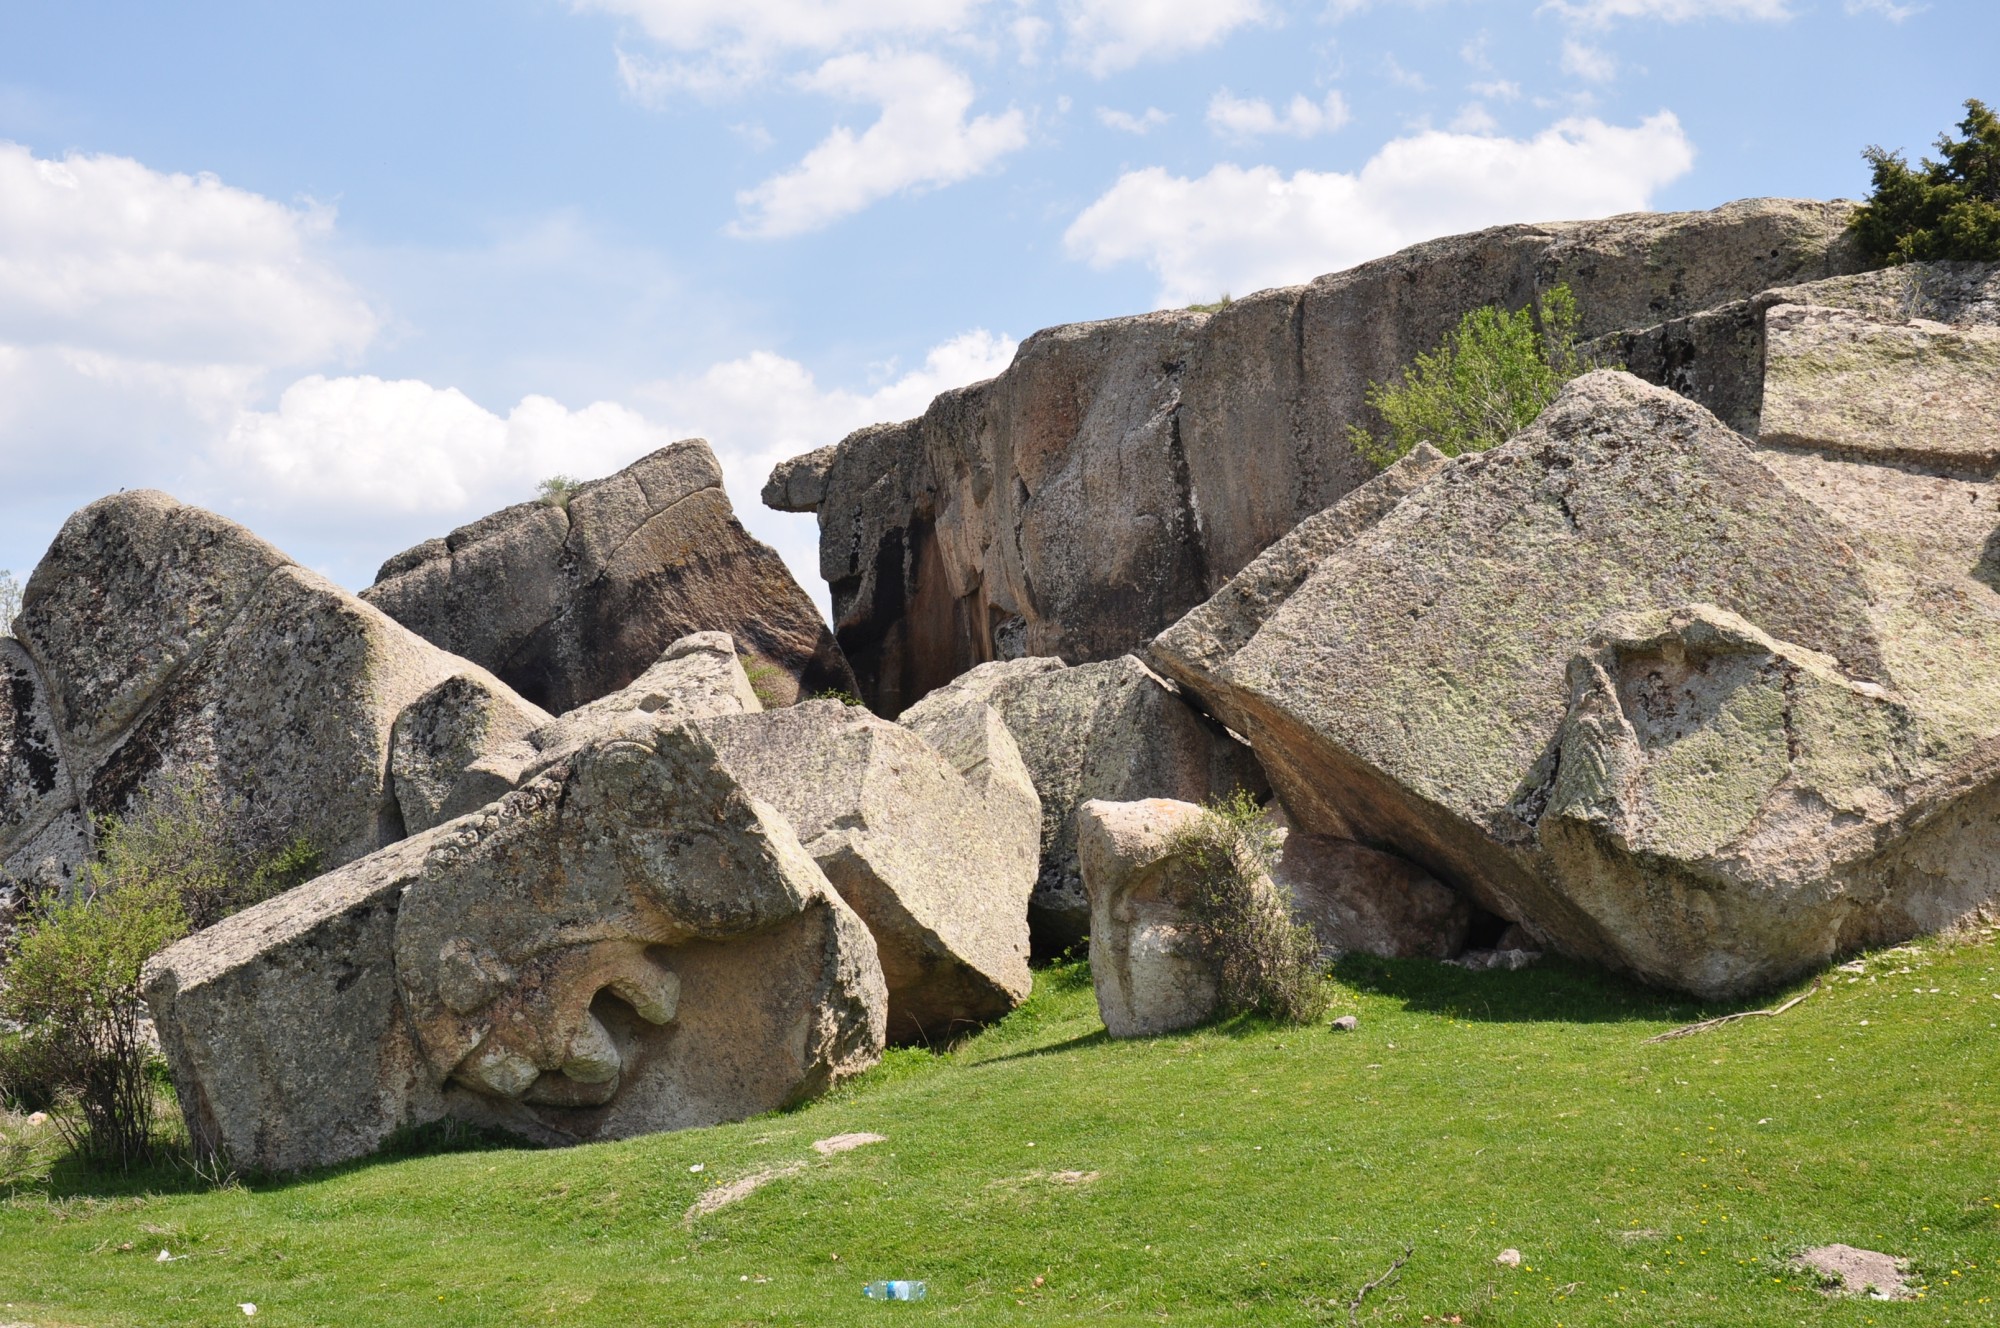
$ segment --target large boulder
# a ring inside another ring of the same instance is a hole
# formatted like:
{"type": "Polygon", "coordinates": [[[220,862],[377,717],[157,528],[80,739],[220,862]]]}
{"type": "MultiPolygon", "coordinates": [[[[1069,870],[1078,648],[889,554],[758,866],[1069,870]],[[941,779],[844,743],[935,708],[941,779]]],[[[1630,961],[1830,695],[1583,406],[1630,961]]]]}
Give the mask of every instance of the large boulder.
{"type": "Polygon", "coordinates": [[[731,633],[771,703],[779,705],[823,689],[854,689],[854,678],[818,611],[773,550],[747,533],[732,512],[719,465],[706,442],[693,438],[664,447],[610,477],[583,485],[561,502],[529,502],[510,507],[389,559],[362,597],[435,644],[487,667],[528,700],[559,714],[618,690],[638,679],[677,638],[709,630],[731,633]]]}
{"type": "Polygon", "coordinates": [[[696,727],[664,724],[583,748],[479,814],[446,823],[232,917],[171,947],[147,965],[143,984],[194,1140],[242,1167],[287,1172],[365,1156],[398,1129],[448,1116],[558,1144],[718,1123],[792,1104],[873,1063],[882,1049],[886,996],[872,941],[779,816],[746,793],[696,727]]]}
{"type": "MultiPolygon", "coordinates": [[[[807,850],[874,935],[889,993],[889,1035],[899,1041],[941,1038],[993,1020],[1018,1005],[1030,991],[1027,903],[1035,878],[1039,804],[1031,797],[994,798],[918,735],[858,708],[823,699],[760,714],[719,716],[696,722],[732,777],[788,820],[807,850]]],[[[1001,780],[1023,791],[1027,779],[1005,730],[996,724],[989,728],[988,763],[1002,765],[1001,780]]]]}
{"type": "Polygon", "coordinates": [[[1470,902],[1412,861],[1353,841],[1289,829],[1282,814],[1274,818],[1275,855],[1269,875],[1297,921],[1309,927],[1325,957],[1357,953],[1389,958],[1451,959],[1463,952],[1475,918],[1470,902]]]}
{"type": "Polygon", "coordinates": [[[1977,498],[1914,469],[1756,451],[1698,406],[1617,372],[1579,378],[1533,427],[1493,452],[1451,460],[1416,454],[1273,546],[1215,598],[1160,636],[1152,657],[1252,742],[1300,827],[1396,851],[1560,948],[1719,1000],[1782,981],[1854,946],[1897,940],[1960,918],[2000,892],[1993,811],[2000,717],[2000,601],[1980,582],[1977,498]]]}
{"type": "Polygon", "coordinates": [[[1575,290],[1588,338],[1657,326],[1783,285],[1855,271],[1860,258],[1845,230],[1852,204],[1752,199],[1708,212],[1628,215],[1600,221],[1509,226],[1430,242],[1303,286],[1262,292],[1208,313],[1176,311],[1050,329],[1031,336],[999,378],[941,395],[919,420],[871,427],[778,469],[764,495],[774,508],[819,513],[822,574],[831,586],[836,629],[870,705],[891,716],[978,663],[1037,654],[1078,664],[1131,652],[1213,593],[1273,541],[1371,477],[1346,437],[1350,423],[1372,423],[1365,392],[1435,345],[1466,311],[1492,302],[1518,308],[1560,281],[1575,290]]]}
{"type": "Polygon", "coordinates": [[[0,847],[0,890],[57,888],[84,855],[85,828],[78,801],[39,671],[26,651],[12,637],[0,636],[0,847]]]}
{"type": "Polygon", "coordinates": [[[156,779],[202,769],[241,816],[251,850],[276,850],[303,836],[330,866],[347,862],[402,837],[406,829],[389,771],[394,726],[407,705],[448,679],[507,702],[507,689],[483,670],[434,647],[230,521],[155,492],[134,490],[101,500],[72,515],[28,583],[13,645],[3,655],[14,704],[0,744],[21,754],[30,790],[47,782],[46,756],[57,757],[56,787],[26,813],[0,823],[0,862],[80,860],[95,817],[126,813],[140,790],[156,779]]]}
{"type": "Polygon", "coordinates": [[[1082,881],[1076,847],[1079,809],[1087,801],[1127,802],[1159,797],[1201,804],[1243,790],[1261,796],[1268,786],[1249,747],[1192,707],[1136,657],[1066,668],[1059,659],[1038,657],[982,664],[905,711],[899,722],[943,748],[943,732],[981,722],[990,708],[1005,723],[1030,774],[1041,805],[1040,865],[1028,915],[1037,953],[1053,956],[1075,945],[1087,935],[1092,911],[1082,881]]]}
{"type": "Polygon", "coordinates": [[[1191,924],[1190,905],[1199,884],[1184,852],[1183,837],[1200,823],[1204,810],[1194,804],[1168,799],[1148,799],[1128,802],[1087,801],[1079,811],[1078,852],[1092,910],[1089,952],[1090,968],[1101,1017],[1113,1038],[1145,1037],[1195,1027],[1215,1016],[1220,990],[1214,964],[1202,948],[1191,924]]]}

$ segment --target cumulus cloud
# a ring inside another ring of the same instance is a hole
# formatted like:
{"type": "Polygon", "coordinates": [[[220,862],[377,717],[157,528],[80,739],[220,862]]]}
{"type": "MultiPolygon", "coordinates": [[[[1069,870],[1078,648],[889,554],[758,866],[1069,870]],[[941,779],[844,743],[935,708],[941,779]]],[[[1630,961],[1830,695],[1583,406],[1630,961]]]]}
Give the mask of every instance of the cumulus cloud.
{"type": "Polygon", "coordinates": [[[1211,46],[1239,28],[1270,17],[1264,0],[1063,0],[1063,15],[1073,57],[1093,74],[1102,77],[1152,59],[1174,56],[1211,46]]]}
{"type": "Polygon", "coordinates": [[[1131,113],[1106,107],[1098,107],[1096,114],[1099,121],[1108,127],[1119,131],[1143,136],[1155,128],[1163,126],[1173,118],[1170,114],[1156,107],[1149,107],[1141,114],[1135,115],[1131,113]]]}
{"type": "Polygon", "coordinates": [[[1213,130],[1242,139],[1279,134],[1307,138],[1338,130],[1350,121],[1351,113],[1340,91],[1331,91],[1318,103],[1296,94],[1282,114],[1264,99],[1238,99],[1224,89],[1215,94],[1208,107],[1207,120],[1213,130]]]}
{"type": "Polygon", "coordinates": [[[1708,18],[1771,21],[1785,20],[1793,16],[1792,0],[1546,0],[1539,8],[1572,20],[1601,26],[1625,19],[1655,19],[1676,23],[1708,18]]]}
{"type": "Polygon", "coordinates": [[[1072,223],[1064,237],[1069,254],[1100,268],[1128,262],[1145,263],[1159,279],[1159,303],[1165,307],[1309,279],[1435,236],[1523,219],[1592,217],[1645,208],[1656,190],[1691,169],[1695,151],[1675,116],[1664,111],[1628,128],[1589,118],[1568,118],[1526,139],[1431,130],[1389,142],[1356,173],[1301,171],[1286,176],[1272,167],[1225,164],[1193,179],[1155,167],[1125,173],[1072,223]]]}
{"type": "Polygon", "coordinates": [[[881,106],[880,118],[862,134],[838,126],[793,168],[737,195],[745,216],[731,229],[739,235],[769,237],[792,235],[818,229],[893,194],[955,182],[980,173],[1027,142],[1026,119],[1018,109],[967,119],[975,94],[970,78],[938,57],[923,53],[887,54],[857,53],[834,57],[799,82],[807,90],[881,106]]]}

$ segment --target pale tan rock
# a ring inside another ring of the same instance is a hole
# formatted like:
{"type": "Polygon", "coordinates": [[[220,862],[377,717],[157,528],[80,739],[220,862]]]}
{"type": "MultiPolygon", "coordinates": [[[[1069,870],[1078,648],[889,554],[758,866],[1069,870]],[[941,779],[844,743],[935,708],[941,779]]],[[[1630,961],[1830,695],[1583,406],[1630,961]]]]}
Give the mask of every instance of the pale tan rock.
{"type": "Polygon", "coordinates": [[[289,1171],[363,1156],[399,1127],[449,1115],[555,1144],[715,1123],[791,1104],[873,1063],[881,1051],[887,998],[871,939],[775,812],[745,794],[698,730],[681,724],[585,747],[483,812],[445,824],[235,916],[170,948],[146,967],[145,987],[194,1137],[242,1166],[289,1171]]]}
{"type": "Polygon", "coordinates": [[[1030,658],[980,665],[904,712],[901,722],[937,743],[937,731],[996,711],[1014,738],[1041,802],[1040,869],[1028,912],[1037,953],[1055,955],[1080,942],[1089,930],[1090,909],[1076,855],[1077,809],[1094,798],[1117,803],[1161,796],[1201,804],[1243,790],[1261,797],[1267,786],[1250,748],[1193,708],[1136,657],[1068,668],[1053,658],[1030,658]]]}
{"type": "Polygon", "coordinates": [[[732,778],[787,819],[814,860],[873,933],[889,989],[889,1030],[892,1040],[937,1039],[983,1024],[1013,1009],[1029,992],[1027,902],[1035,877],[1034,816],[1018,804],[1004,817],[946,758],[917,735],[860,709],[828,699],[756,715],[720,716],[697,722],[732,778]]]}
{"type": "Polygon", "coordinates": [[[1120,803],[1095,800],[1084,803],[1079,813],[1077,851],[1091,905],[1090,966],[1101,1017],[1113,1038],[1145,1037],[1195,1027],[1215,1016],[1219,989],[1214,966],[1198,944],[1190,925],[1188,906],[1193,883],[1177,838],[1199,824],[1204,812],[1198,806],[1165,798],[1120,803]]]}
{"type": "Polygon", "coordinates": [[[1560,949],[1720,1000],[1776,983],[1851,949],[1942,928],[1996,897],[1993,738],[2000,735],[2000,698],[1988,683],[2000,654],[2000,605],[1975,578],[1974,517],[1943,518],[1952,501],[1925,476],[1787,471],[1690,403],[1616,373],[1580,378],[1533,428],[1494,452],[1429,466],[1430,476],[1386,508],[1365,488],[1295,537],[1316,556],[1297,558],[1289,536],[1241,577],[1256,593],[1222,594],[1159,638],[1153,656],[1251,741],[1301,827],[1394,850],[1560,949]],[[1839,514],[1873,502],[1880,525],[1849,524],[1839,514]],[[1928,503],[1939,513],[1929,525],[1904,517],[1928,503]]]}
{"type": "Polygon", "coordinates": [[[870,704],[891,716],[978,663],[1027,655],[1055,655],[1075,665],[1128,653],[1211,595],[1276,539],[1372,477],[1346,436],[1350,423],[1371,424],[1367,385],[1390,379],[1473,309],[1493,302],[1517,308],[1560,281],[1574,288],[1588,338],[1656,326],[1779,286],[1856,270],[1860,259],[1845,231],[1852,204],[1763,199],[1698,213],[1636,214],[1589,222],[1518,225],[1442,239],[1297,287],[1246,296],[1211,314],[1176,311],[1049,329],[1031,336],[998,379],[941,395],[919,420],[859,430],[836,449],[781,467],[770,487],[778,507],[819,512],[822,574],[831,586],[836,630],[870,704]]]}
{"type": "Polygon", "coordinates": [[[1281,828],[1270,874],[1297,921],[1310,927],[1324,955],[1360,953],[1382,957],[1448,959],[1463,951],[1473,918],[1471,903],[1412,861],[1354,842],[1281,828]]]}
{"type": "Polygon", "coordinates": [[[582,486],[562,505],[536,502],[511,507],[388,560],[364,598],[439,646],[486,666],[528,700],[560,714],[616,691],[638,679],[674,640],[706,630],[731,633],[776,705],[825,688],[853,689],[854,679],[817,610],[772,549],[751,537],[737,521],[722,485],[721,469],[705,441],[692,438],[660,449],[614,475],[582,486]]]}

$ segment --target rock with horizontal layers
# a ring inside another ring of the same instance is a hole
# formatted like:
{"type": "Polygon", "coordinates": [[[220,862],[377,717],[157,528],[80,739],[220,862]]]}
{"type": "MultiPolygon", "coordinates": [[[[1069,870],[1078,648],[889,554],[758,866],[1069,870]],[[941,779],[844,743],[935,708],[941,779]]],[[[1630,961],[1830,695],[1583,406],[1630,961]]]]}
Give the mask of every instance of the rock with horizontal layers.
{"type": "Polygon", "coordinates": [[[766,494],[778,509],[819,513],[822,573],[831,588],[836,630],[870,705],[890,716],[979,663],[1036,654],[1084,664],[1129,653],[1211,595],[1272,542],[1373,476],[1348,439],[1349,424],[1374,424],[1365,394],[1439,341],[1467,311],[1492,302],[1518,308],[1561,281],[1576,292],[1586,338],[1658,326],[1776,287],[1857,270],[1861,259],[1845,229],[1853,205],[1762,199],[1697,213],[1635,214],[1598,221],[1509,226],[1430,242],[1299,287],[1262,292],[1210,312],[1172,311],[1050,329],[1031,336],[998,379],[941,394],[919,420],[870,427],[775,472],[766,494]]]}
{"type": "Polygon", "coordinates": [[[251,850],[277,851],[303,836],[330,866],[344,863],[402,837],[406,829],[389,772],[394,726],[408,704],[449,679],[502,698],[507,690],[483,670],[430,645],[355,597],[299,566],[240,526],[156,492],[135,490],[101,500],[72,515],[26,586],[12,676],[37,678],[53,740],[73,792],[49,795],[75,804],[36,831],[31,819],[0,827],[0,862],[38,856],[54,834],[69,865],[82,859],[92,818],[124,814],[150,781],[204,771],[244,818],[251,850]]]}
{"type": "MultiPolygon", "coordinates": [[[[889,1034],[892,1040],[937,1039],[988,1022],[1016,1007],[1029,992],[1027,902],[1035,877],[1037,804],[992,800],[919,736],[857,707],[822,699],[756,715],[720,716],[696,722],[733,778],[788,820],[807,850],[874,935],[889,993],[889,1034]]],[[[995,759],[1007,759],[1005,733],[996,733],[995,759]]]]}
{"type": "Polygon", "coordinates": [[[289,1172],[366,1156],[398,1129],[448,1116],[550,1143],[573,1143],[717,1123],[790,1105],[875,1062],[882,1048],[887,996],[871,939],[777,814],[744,792],[698,729],[682,723],[586,746],[490,807],[392,846],[179,942],[148,963],[142,983],[196,1144],[245,1168],[289,1172]]]}
{"type": "Polygon", "coordinates": [[[1203,808],[1172,799],[1149,799],[1129,802],[1087,801],[1078,812],[1077,846],[1084,882],[1091,902],[1090,967],[1101,1017],[1112,1038],[1146,1037],[1196,1027],[1215,1016],[1219,996],[1216,969],[1195,938],[1188,911],[1197,884],[1181,846],[1181,837],[1201,823],[1203,808]]]}
{"type": "Polygon", "coordinates": [[[563,501],[518,504],[390,559],[362,597],[427,639],[488,668],[526,699],[558,715],[619,690],[653,666],[670,643],[689,634],[711,630],[731,633],[772,704],[788,704],[800,694],[855,687],[853,676],[816,608],[773,550],[750,536],[738,522],[723,487],[720,468],[706,442],[695,438],[666,446],[610,477],[580,486],[563,501]]]}
{"type": "Polygon", "coordinates": [[[1202,804],[1244,790],[1261,797],[1268,786],[1250,748],[1188,704],[1135,656],[1070,668],[1053,658],[1031,658],[980,665],[904,712],[901,723],[933,741],[936,730],[981,715],[990,706],[1008,726],[1041,802],[1040,867],[1028,914],[1037,954],[1056,955],[1079,943],[1089,931],[1090,905],[1081,880],[1076,847],[1078,810],[1088,800],[1126,802],[1158,797],[1202,804]]]}
{"type": "Polygon", "coordinates": [[[2000,657],[2000,603],[1978,578],[1977,504],[1906,468],[1792,458],[1752,448],[1695,404],[1616,372],[1581,377],[1529,430],[1494,451],[1449,461],[1415,455],[1275,545],[1231,587],[1160,636],[1152,657],[1251,741],[1300,827],[1398,852],[1561,949],[1714,999],[1731,998],[1811,970],[1841,951],[1944,927],[1993,900],[2000,692],[1988,682],[2000,657]]]}

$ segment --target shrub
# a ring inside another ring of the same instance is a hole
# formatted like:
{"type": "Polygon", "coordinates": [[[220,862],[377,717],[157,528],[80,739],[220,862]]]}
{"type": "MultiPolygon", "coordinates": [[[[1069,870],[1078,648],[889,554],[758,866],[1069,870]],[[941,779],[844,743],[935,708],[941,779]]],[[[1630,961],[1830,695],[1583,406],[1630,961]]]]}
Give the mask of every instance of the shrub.
{"type": "Polygon", "coordinates": [[[1978,100],[1967,100],[1965,118],[1957,125],[1963,139],[1941,135],[1936,144],[1941,160],[1923,159],[1919,168],[1911,168],[1900,155],[1872,145],[1862,153],[1872,168],[1873,186],[1870,197],[1851,223],[1866,256],[1878,265],[1941,260],[2000,261],[2000,117],[1978,100]]]}
{"type": "Polygon", "coordinates": [[[172,941],[317,874],[319,856],[301,839],[274,855],[256,855],[243,846],[255,827],[202,774],[163,781],[144,792],[130,817],[100,821],[96,855],[80,872],[75,889],[47,896],[29,908],[0,973],[0,1018],[19,1030],[0,1050],[0,1094],[25,1106],[50,1110],[73,1149],[87,1162],[124,1168],[145,1159],[152,1149],[155,1091],[140,1030],[143,1008],[138,981],[145,961],[172,941]]]}
{"type": "Polygon", "coordinates": [[[830,700],[837,701],[848,708],[864,708],[865,704],[860,697],[851,692],[836,688],[826,688],[815,692],[810,699],[815,700],[830,700]]]}
{"type": "Polygon", "coordinates": [[[1379,437],[1358,424],[1349,425],[1349,439],[1361,456],[1384,469],[1425,441],[1449,456],[1490,449],[1525,427],[1556,397],[1565,383],[1593,366],[1576,349],[1579,319],[1574,297],[1565,283],[1542,294],[1538,307],[1509,312],[1492,305],[1468,312],[1438,346],[1403,370],[1400,383],[1370,383],[1366,400],[1387,428],[1379,437]]]}
{"type": "Polygon", "coordinates": [[[1219,1006],[1224,1015],[1253,1011],[1287,1022],[1310,1023],[1326,1010],[1330,997],[1322,977],[1317,943],[1310,928],[1293,921],[1289,899],[1270,875],[1278,838],[1253,797],[1240,790],[1230,798],[1212,801],[1198,820],[1178,834],[1172,848],[1186,862],[1193,876],[1189,902],[1194,940],[1216,968],[1219,1006]]]}
{"type": "Polygon", "coordinates": [[[776,664],[756,656],[744,654],[739,656],[745,675],[760,703],[767,709],[777,708],[787,703],[788,684],[794,682],[789,672],[776,664]]]}
{"type": "Polygon", "coordinates": [[[567,475],[557,474],[541,480],[537,486],[539,499],[546,504],[566,509],[570,500],[583,486],[583,481],[567,475]]]}

